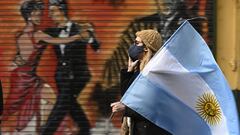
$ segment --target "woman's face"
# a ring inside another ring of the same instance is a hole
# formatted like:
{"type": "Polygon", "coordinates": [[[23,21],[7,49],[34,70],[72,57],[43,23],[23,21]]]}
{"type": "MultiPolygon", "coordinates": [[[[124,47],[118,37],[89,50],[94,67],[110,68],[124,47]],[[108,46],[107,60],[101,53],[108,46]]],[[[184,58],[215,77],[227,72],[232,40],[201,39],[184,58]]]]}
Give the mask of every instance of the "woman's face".
{"type": "MultiPolygon", "coordinates": [[[[144,46],[144,44],[141,39],[140,37],[136,37],[135,41],[135,45],[138,46],[144,46]]],[[[143,51],[139,56],[139,60],[142,60],[144,56],[145,53],[144,53],[146,51],[146,47],[144,47],[144,52],[143,51]]]]}
{"type": "Polygon", "coordinates": [[[31,13],[31,17],[30,17],[33,24],[38,25],[40,25],[41,21],[41,19],[42,11],[40,10],[35,10],[31,13]]]}
{"type": "Polygon", "coordinates": [[[143,46],[144,45],[140,37],[136,37],[135,41],[135,45],[139,46],[143,46]]]}

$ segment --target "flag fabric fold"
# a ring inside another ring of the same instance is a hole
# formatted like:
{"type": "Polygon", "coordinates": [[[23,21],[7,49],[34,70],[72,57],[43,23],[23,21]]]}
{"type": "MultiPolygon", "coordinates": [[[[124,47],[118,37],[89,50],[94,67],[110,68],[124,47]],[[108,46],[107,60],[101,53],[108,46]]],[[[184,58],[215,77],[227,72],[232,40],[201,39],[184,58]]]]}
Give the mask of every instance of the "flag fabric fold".
{"type": "Polygon", "coordinates": [[[239,128],[239,121],[235,101],[229,86],[223,74],[215,61],[209,48],[203,39],[191,25],[188,21],[185,21],[156,54],[145,67],[129,88],[120,101],[160,127],[165,129],[174,135],[240,135],[239,128]]]}

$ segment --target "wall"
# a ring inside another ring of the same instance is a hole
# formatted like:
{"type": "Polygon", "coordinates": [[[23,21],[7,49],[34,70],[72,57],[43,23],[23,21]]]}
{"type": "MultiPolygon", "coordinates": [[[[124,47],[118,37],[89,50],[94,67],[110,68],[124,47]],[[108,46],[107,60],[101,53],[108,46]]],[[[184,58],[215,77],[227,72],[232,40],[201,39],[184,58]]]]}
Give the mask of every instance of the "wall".
{"type": "MultiPolygon", "coordinates": [[[[170,3],[172,10],[168,11],[162,9],[164,0],[158,0],[157,4],[155,0],[142,0],[137,2],[129,0],[90,0],[86,1],[74,0],[68,0],[68,15],[70,20],[77,22],[85,29],[85,24],[93,24],[96,42],[88,44],[79,43],[79,46],[72,45],[70,48],[65,50],[71,59],[62,59],[58,46],[44,42],[37,41],[51,38],[40,32],[44,32],[54,37],[59,37],[53,32],[52,34],[50,30],[60,31],[49,17],[49,13],[48,8],[42,9],[42,21],[38,27],[31,27],[26,24],[19,10],[24,1],[20,0],[8,1],[10,0],[1,0],[0,19],[0,79],[2,80],[4,93],[4,113],[1,127],[3,134],[36,134],[44,131],[48,126],[47,122],[53,122],[57,130],[54,134],[76,134],[84,129],[85,131],[90,130],[91,134],[106,134],[110,132],[118,135],[121,122],[121,115],[116,115],[111,121],[107,120],[111,112],[110,103],[120,99],[119,73],[120,69],[126,67],[128,58],[127,51],[128,47],[133,43],[136,31],[149,28],[157,30],[161,33],[165,42],[178,27],[184,19],[199,16],[205,16],[208,20],[199,20],[192,22],[195,27],[205,39],[211,49],[215,54],[214,11],[214,2],[210,0],[185,0],[179,7],[178,3],[170,3]],[[53,111],[54,106],[61,109],[57,111],[53,111]],[[53,119],[50,114],[54,112],[53,119]],[[54,123],[56,120],[59,124],[54,123]],[[57,101],[61,98],[61,102],[57,101]],[[20,50],[19,54],[16,52],[20,50]]],[[[228,71],[229,67],[224,68],[225,59],[233,58],[235,53],[232,47],[228,52],[234,54],[225,56],[218,55],[218,59],[222,65],[228,77],[233,76],[232,71],[228,71]]],[[[221,45],[217,51],[219,54],[228,49],[221,45]]],[[[48,0],[43,0],[45,7],[49,6],[48,0]]],[[[220,43],[228,43],[225,41],[217,40],[220,43]]],[[[222,24],[224,19],[219,18],[222,24]]],[[[41,0],[31,0],[36,1],[41,2],[41,0]]],[[[26,9],[24,13],[29,12],[26,9]]],[[[221,39],[224,36],[219,35],[221,39]]],[[[33,20],[26,20],[30,22],[33,20]]]]}
{"type": "Polygon", "coordinates": [[[240,25],[239,27],[240,21],[240,1],[238,0],[236,5],[237,9],[236,14],[236,19],[237,17],[236,22],[237,25],[236,28],[237,26],[236,31],[236,39],[237,37],[236,42],[237,49],[236,47],[237,53],[236,51],[237,55],[237,71],[238,75],[237,84],[237,89],[240,90],[240,67],[239,69],[240,63],[240,53],[239,55],[240,47],[240,25]]]}
{"type": "Polygon", "coordinates": [[[216,53],[217,52],[216,57],[219,64],[226,77],[229,82],[232,89],[237,89],[238,85],[239,85],[237,80],[239,80],[238,73],[237,74],[238,69],[239,57],[238,59],[239,45],[238,26],[238,14],[236,6],[237,6],[237,1],[233,0],[228,2],[228,4],[227,5],[225,1],[221,0],[217,1],[217,45],[216,53]]]}

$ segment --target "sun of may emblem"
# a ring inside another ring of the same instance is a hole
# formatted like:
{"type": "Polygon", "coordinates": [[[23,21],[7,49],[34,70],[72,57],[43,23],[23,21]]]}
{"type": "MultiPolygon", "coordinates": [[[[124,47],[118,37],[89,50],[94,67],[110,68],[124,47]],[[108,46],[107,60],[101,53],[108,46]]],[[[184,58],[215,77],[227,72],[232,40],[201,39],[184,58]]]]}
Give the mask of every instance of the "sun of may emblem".
{"type": "Polygon", "coordinates": [[[219,123],[221,121],[222,115],[221,117],[221,112],[219,104],[216,98],[213,94],[209,93],[204,93],[203,95],[199,97],[197,102],[196,107],[197,111],[204,120],[211,125],[215,125],[219,123]]]}

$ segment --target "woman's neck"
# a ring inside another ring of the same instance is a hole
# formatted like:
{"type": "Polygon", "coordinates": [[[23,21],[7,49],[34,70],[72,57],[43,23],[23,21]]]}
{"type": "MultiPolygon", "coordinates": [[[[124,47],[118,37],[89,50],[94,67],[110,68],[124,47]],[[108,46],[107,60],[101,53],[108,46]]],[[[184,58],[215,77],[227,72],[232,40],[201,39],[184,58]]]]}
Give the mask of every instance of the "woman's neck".
{"type": "Polygon", "coordinates": [[[35,29],[35,25],[31,23],[27,23],[27,24],[24,29],[23,31],[26,32],[30,32],[37,31],[35,29]]]}

